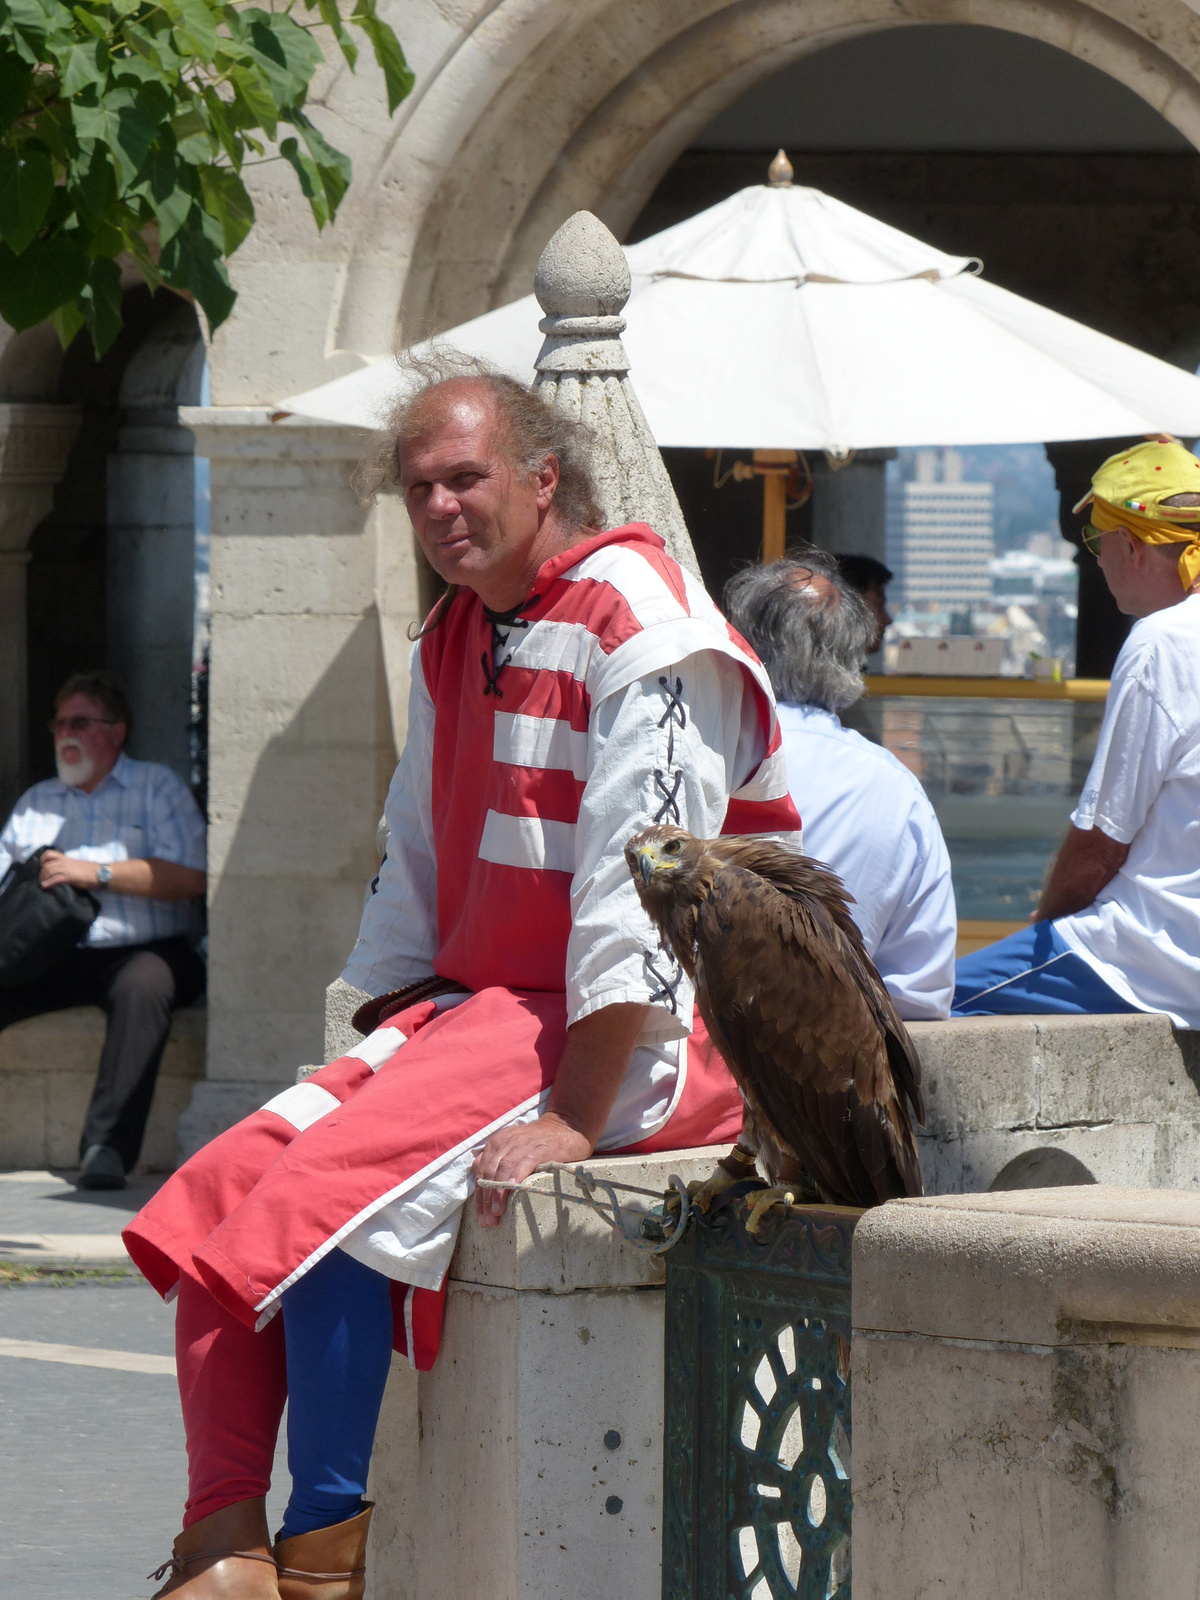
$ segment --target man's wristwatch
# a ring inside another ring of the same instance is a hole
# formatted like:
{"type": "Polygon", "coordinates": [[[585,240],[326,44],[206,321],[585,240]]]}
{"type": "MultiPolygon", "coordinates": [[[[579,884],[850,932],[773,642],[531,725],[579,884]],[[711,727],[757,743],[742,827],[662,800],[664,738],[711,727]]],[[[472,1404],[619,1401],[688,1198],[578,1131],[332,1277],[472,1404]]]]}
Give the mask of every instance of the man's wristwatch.
{"type": "Polygon", "coordinates": [[[101,887],[107,887],[110,883],[113,875],[111,866],[107,864],[100,864],[97,870],[97,884],[101,887]]]}

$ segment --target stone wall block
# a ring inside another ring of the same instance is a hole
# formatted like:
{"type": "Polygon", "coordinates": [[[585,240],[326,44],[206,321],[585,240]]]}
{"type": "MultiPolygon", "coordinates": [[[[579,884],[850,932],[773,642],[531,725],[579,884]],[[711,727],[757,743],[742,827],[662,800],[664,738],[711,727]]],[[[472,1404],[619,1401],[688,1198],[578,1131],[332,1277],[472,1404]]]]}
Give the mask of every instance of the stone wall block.
{"type": "Polygon", "coordinates": [[[1133,1124],[1057,1129],[1003,1129],[968,1131],[947,1140],[917,1137],[927,1195],[974,1194],[988,1191],[1013,1160],[1026,1152],[1061,1150],[1078,1160],[1097,1183],[1139,1187],[1177,1187],[1172,1176],[1190,1148],[1194,1148],[1200,1141],[1184,1142],[1183,1150],[1163,1145],[1164,1128],[1151,1122],[1133,1124]]]}
{"type": "MultiPolygon", "coordinates": [[[[1055,1366],[1052,1355],[908,1342],[856,1330],[852,1347],[854,1407],[854,1592],[857,1600],[916,1600],[937,1594],[960,1600],[1010,1600],[1014,1596],[1111,1597],[1111,1511],[1104,1491],[1112,1460],[1092,1444],[1093,1429],[1077,1416],[1056,1423],[1055,1366]]],[[[1104,1376],[1097,1373],[1082,1389],[1096,1410],[1104,1390],[1104,1376]]]]}
{"type": "Polygon", "coordinates": [[[854,1488],[854,1589],[856,1600],[924,1600],[939,1594],[977,1600],[1055,1595],[1067,1600],[1193,1600],[1200,1541],[1188,1471],[1200,1408],[1200,1197],[1190,1194],[1091,1186],[949,1199],[891,1202],[864,1215],[855,1233],[853,1278],[854,1488]]]}
{"type": "Polygon", "coordinates": [[[1200,1199],[1191,1193],[1093,1186],[893,1201],[867,1212],[854,1235],[853,1327],[943,1339],[988,1340],[1050,1346],[1102,1338],[1101,1333],[1079,1334],[1081,1323],[1157,1327],[1165,1339],[1200,1326],[1200,1199]]]}
{"type": "Polygon", "coordinates": [[[374,554],[365,540],[343,535],[328,537],[322,533],[295,533],[258,536],[247,532],[219,543],[214,555],[211,576],[214,613],[235,616],[312,615],[327,616],[357,616],[372,604],[374,597],[374,554]]]}
{"type": "Polygon", "coordinates": [[[1186,1071],[1174,1032],[1166,1016],[1137,1014],[1103,1017],[1066,1017],[1038,1019],[1036,1025],[1040,1075],[1039,1127],[1159,1120],[1179,1118],[1200,1124],[1200,1090],[1186,1071]]]}
{"type": "MultiPolygon", "coordinates": [[[[558,1197],[554,1174],[536,1176],[536,1191],[517,1194],[498,1229],[481,1229],[471,1208],[465,1212],[452,1274],[457,1281],[492,1287],[563,1292],[572,1287],[617,1288],[664,1284],[666,1270],[661,1256],[628,1248],[603,1218],[587,1207],[558,1197]]],[[[675,1173],[685,1180],[708,1177],[728,1145],[635,1157],[598,1156],[593,1164],[609,1179],[662,1193],[675,1173]]],[[[623,1205],[650,1207],[655,1201],[617,1194],[623,1205]]],[[[560,1191],[575,1197],[579,1192],[569,1177],[557,1180],[560,1191]]]]}
{"type": "Polygon", "coordinates": [[[403,1355],[394,1354],[381,1410],[367,1488],[367,1498],[375,1502],[367,1554],[368,1575],[365,1600],[419,1600],[416,1579],[417,1552],[419,1448],[418,1375],[403,1355]]]}
{"type": "Polygon", "coordinates": [[[1036,1027],[1031,1018],[1012,1017],[909,1024],[909,1029],[920,1056],[927,1109],[926,1134],[940,1138],[954,1138],[967,1131],[1034,1126],[1038,1108],[1038,1087],[1034,1053],[1036,1027]]]}

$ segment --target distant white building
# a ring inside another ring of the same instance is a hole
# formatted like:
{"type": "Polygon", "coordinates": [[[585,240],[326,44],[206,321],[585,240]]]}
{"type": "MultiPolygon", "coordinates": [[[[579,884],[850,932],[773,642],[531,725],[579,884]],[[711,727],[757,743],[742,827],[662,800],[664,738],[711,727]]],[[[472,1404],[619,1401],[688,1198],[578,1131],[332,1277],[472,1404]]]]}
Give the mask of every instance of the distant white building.
{"type": "Polygon", "coordinates": [[[990,601],[992,594],[991,561],[994,553],[993,490],[989,482],[963,482],[961,457],[955,450],[930,450],[917,452],[915,479],[896,484],[896,498],[891,508],[889,552],[904,604],[917,606],[933,603],[955,606],[990,601]]]}

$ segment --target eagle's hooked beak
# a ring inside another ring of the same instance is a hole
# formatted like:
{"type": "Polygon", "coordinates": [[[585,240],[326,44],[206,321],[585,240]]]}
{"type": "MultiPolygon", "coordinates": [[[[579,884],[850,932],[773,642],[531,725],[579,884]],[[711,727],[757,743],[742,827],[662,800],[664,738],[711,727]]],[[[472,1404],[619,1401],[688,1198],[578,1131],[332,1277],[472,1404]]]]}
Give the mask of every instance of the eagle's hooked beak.
{"type": "Polygon", "coordinates": [[[658,861],[652,846],[647,845],[640,848],[638,852],[638,860],[641,877],[644,885],[648,886],[654,872],[658,865],[658,861]]]}

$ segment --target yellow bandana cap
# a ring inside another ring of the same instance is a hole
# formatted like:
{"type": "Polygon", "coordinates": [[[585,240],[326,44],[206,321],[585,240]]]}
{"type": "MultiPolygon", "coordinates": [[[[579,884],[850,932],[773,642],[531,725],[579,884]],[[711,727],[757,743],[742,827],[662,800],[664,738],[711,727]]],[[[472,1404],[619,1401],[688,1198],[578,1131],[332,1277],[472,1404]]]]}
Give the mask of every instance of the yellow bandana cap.
{"type": "Polygon", "coordinates": [[[1179,572],[1183,589],[1189,590],[1200,575],[1200,506],[1166,506],[1162,502],[1184,492],[1200,494],[1200,460],[1176,440],[1165,437],[1118,452],[1103,463],[1093,477],[1091,491],[1073,508],[1076,513],[1092,505],[1092,523],[1100,533],[1124,528],[1143,542],[1151,544],[1183,543],[1186,547],[1179,557],[1179,572]]]}

